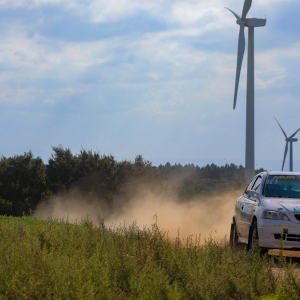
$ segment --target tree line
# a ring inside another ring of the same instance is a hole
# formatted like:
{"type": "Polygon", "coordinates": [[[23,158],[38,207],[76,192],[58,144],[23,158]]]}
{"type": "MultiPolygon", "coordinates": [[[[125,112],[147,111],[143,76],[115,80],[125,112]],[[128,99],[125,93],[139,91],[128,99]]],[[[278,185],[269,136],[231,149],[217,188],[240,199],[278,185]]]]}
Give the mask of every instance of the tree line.
{"type": "Polygon", "coordinates": [[[9,157],[2,156],[0,160],[0,215],[6,215],[21,216],[25,214],[30,214],[36,207],[40,201],[49,199],[58,193],[76,188],[84,195],[88,195],[105,202],[108,207],[113,205],[116,198],[125,202],[130,200],[132,187],[141,184],[146,185],[148,189],[159,191],[175,191],[180,201],[188,201],[200,194],[219,193],[233,189],[244,188],[244,167],[232,164],[219,167],[214,164],[201,167],[190,164],[185,165],[168,163],[164,165],[154,166],[140,155],[135,156],[134,161],[116,161],[112,155],[101,155],[90,150],[82,150],[77,154],[73,154],[70,148],[52,147],[53,153],[46,164],[40,157],[34,157],[31,151],[9,157]]]}

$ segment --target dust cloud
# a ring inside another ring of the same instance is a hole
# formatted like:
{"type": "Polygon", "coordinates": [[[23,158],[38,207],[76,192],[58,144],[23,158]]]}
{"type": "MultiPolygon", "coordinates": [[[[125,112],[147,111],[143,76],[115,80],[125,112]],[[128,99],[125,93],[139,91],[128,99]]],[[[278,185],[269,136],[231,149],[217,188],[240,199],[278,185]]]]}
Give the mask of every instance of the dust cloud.
{"type": "Polygon", "coordinates": [[[99,217],[104,220],[106,227],[122,225],[124,224],[131,225],[134,221],[139,228],[150,227],[157,220],[158,227],[167,233],[172,238],[178,237],[178,232],[181,239],[193,235],[201,236],[201,240],[211,237],[219,239],[229,238],[230,228],[235,201],[241,195],[240,191],[230,192],[213,196],[203,196],[184,202],[180,201],[175,194],[171,195],[170,193],[154,192],[145,186],[134,187],[134,192],[131,193],[131,198],[123,204],[122,199],[116,199],[112,206],[103,201],[82,193],[78,190],[74,189],[70,192],[61,193],[48,200],[41,203],[34,212],[33,217],[40,219],[47,219],[49,218],[79,223],[88,217],[95,225],[99,225],[99,217]]]}
{"type": "Polygon", "coordinates": [[[180,237],[184,238],[191,235],[201,235],[201,238],[207,238],[211,236],[218,239],[222,239],[227,235],[229,238],[230,227],[235,201],[240,193],[232,193],[220,196],[208,196],[207,198],[195,199],[192,201],[182,203],[171,197],[159,197],[152,194],[151,191],[144,192],[144,198],[136,197],[131,200],[128,206],[121,214],[113,214],[107,218],[107,223],[114,222],[119,223],[126,222],[130,224],[135,221],[139,226],[150,226],[154,221],[154,214],[157,218],[158,226],[165,231],[167,231],[170,237],[175,238],[178,234],[178,230],[180,237]]]}

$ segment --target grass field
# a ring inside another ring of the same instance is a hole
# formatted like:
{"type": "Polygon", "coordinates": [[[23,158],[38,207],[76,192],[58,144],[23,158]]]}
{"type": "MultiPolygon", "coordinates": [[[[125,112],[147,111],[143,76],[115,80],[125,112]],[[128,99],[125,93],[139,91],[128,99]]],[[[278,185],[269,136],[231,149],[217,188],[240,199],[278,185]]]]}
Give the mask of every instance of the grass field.
{"type": "Polygon", "coordinates": [[[159,227],[156,222],[149,228],[139,229],[135,224],[119,226],[105,227],[101,221],[98,227],[87,219],[78,224],[72,224],[65,220],[57,221],[53,220],[43,221],[28,217],[17,218],[9,217],[0,217],[0,299],[145,299],[260,299],[264,300],[279,299],[300,299],[300,283],[294,271],[294,265],[287,262],[284,257],[280,257],[276,267],[280,267],[281,272],[274,272],[274,261],[266,256],[261,257],[258,252],[254,253],[232,251],[226,241],[217,241],[210,239],[203,241],[196,236],[185,239],[177,238],[172,240],[159,227]]]}

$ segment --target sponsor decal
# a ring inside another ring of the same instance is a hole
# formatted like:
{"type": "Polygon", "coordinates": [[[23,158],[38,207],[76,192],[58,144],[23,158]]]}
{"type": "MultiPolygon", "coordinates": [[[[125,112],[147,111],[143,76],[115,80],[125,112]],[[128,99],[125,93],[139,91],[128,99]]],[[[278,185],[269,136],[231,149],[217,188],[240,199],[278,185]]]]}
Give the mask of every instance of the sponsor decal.
{"type": "Polygon", "coordinates": [[[295,206],[293,209],[294,212],[300,212],[300,206],[295,206]]]}
{"type": "MultiPolygon", "coordinates": [[[[274,176],[273,179],[274,180],[289,180],[291,179],[296,180],[300,180],[300,176],[298,175],[276,175],[278,176],[274,176]]],[[[270,181],[272,180],[271,178],[270,181]]]]}

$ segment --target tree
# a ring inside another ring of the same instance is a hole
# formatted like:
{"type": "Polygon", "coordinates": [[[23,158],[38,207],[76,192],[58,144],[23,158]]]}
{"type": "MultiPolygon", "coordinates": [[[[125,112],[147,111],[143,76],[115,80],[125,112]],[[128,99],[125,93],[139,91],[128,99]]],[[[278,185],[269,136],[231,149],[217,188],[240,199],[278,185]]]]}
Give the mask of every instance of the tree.
{"type": "Polygon", "coordinates": [[[48,162],[47,168],[46,169],[51,191],[55,193],[62,189],[68,190],[73,182],[78,179],[78,174],[76,173],[77,167],[77,160],[74,156],[69,148],[64,149],[61,146],[57,147],[51,147],[54,152],[48,162]]]}
{"type": "Polygon", "coordinates": [[[38,202],[49,194],[47,187],[47,181],[44,163],[40,157],[34,158],[32,152],[28,152],[23,155],[18,155],[8,158],[2,157],[0,161],[0,213],[3,214],[20,216],[24,213],[26,214],[30,212],[30,210],[34,210],[38,202]]]}

